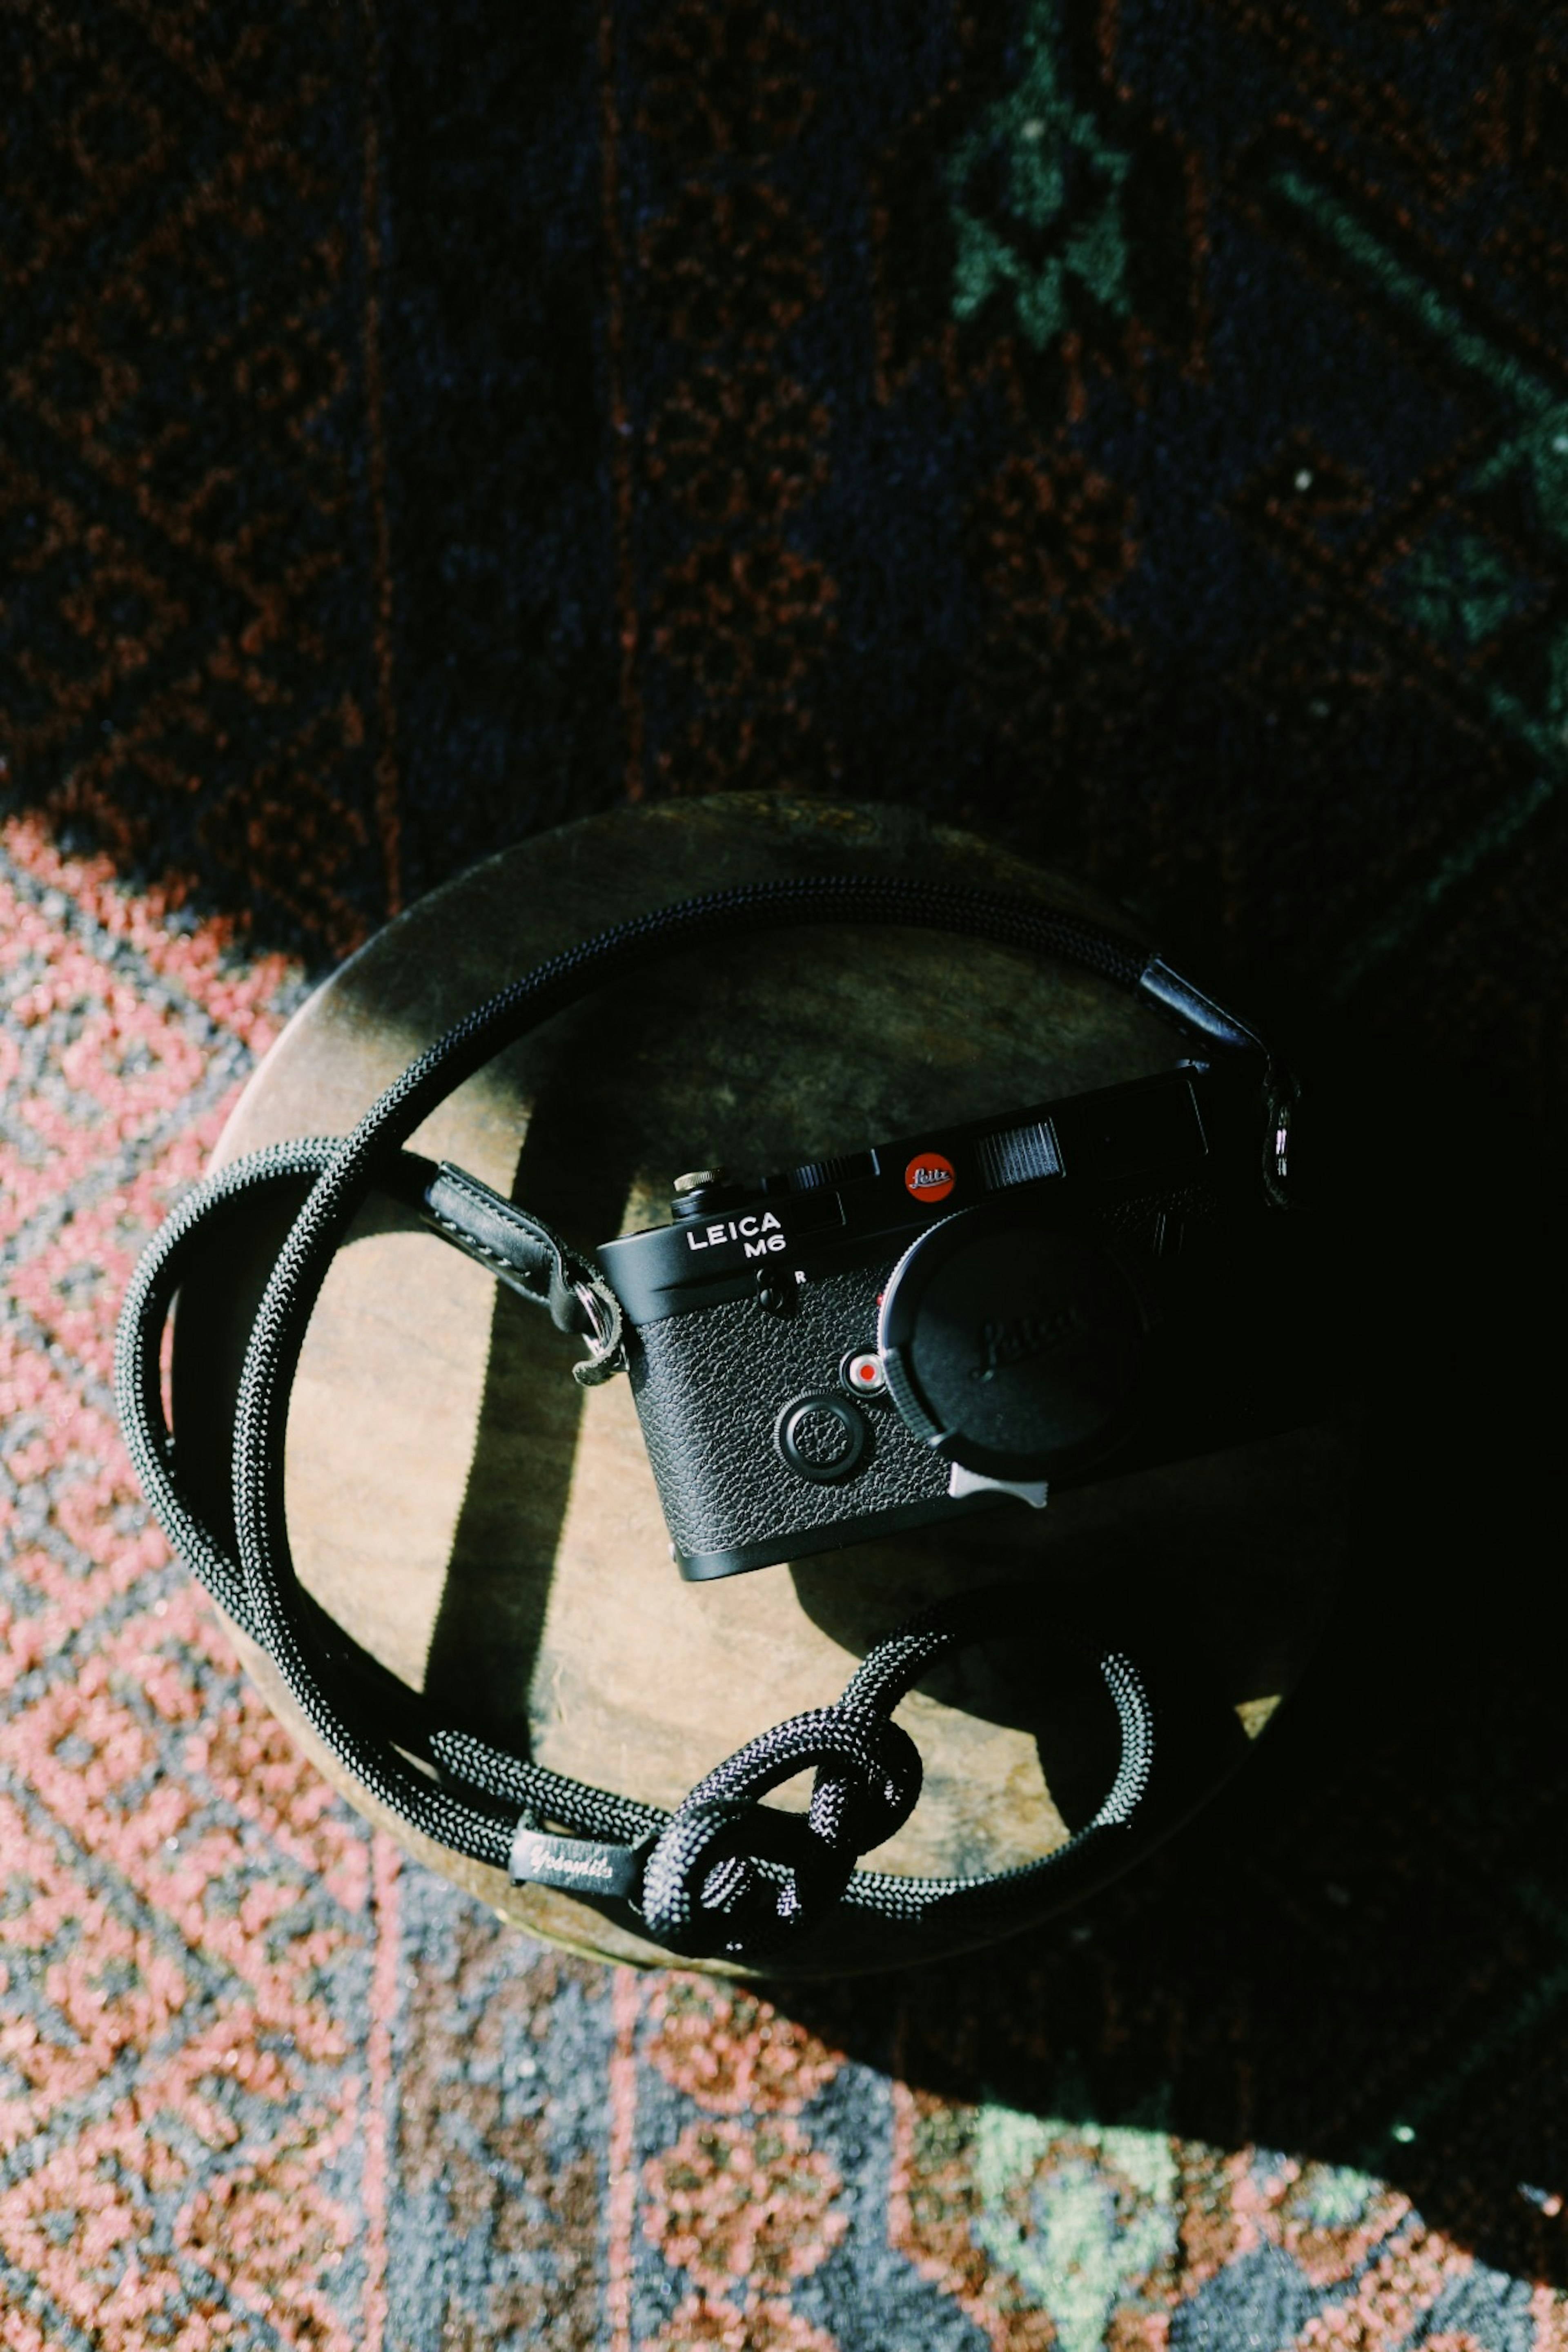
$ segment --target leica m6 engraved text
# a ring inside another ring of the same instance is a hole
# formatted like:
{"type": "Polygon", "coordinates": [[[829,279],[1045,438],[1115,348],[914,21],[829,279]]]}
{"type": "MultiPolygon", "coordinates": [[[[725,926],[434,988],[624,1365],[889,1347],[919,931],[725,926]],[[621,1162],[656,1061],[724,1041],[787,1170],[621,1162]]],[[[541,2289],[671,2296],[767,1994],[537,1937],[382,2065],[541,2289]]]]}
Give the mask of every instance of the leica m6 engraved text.
{"type": "Polygon", "coordinates": [[[736,1219],[710,1223],[700,1232],[691,1229],[686,1235],[689,1248],[694,1251],[724,1245],[736,1240],[743,1243],[745,1255],[752,1258],[786,1246],[779,1218],[770,1211],[759,1216],[750,1213],[736,1219]]]}

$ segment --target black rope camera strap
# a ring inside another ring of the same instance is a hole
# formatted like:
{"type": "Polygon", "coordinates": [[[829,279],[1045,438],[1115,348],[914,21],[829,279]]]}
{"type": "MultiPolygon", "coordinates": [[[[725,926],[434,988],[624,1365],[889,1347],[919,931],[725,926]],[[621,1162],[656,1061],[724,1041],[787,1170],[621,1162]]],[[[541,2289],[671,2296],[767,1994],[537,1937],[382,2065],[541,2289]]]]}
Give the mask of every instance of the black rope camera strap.
{"type": "Polygon", "coordinates": [[[372,1797],[423,1836],[526,1881],[566,1888],[676,1953],[774,1965],[831,1912],[897,1932],[935,1956],[1037,1920],[1113,1875],[1198,1801],[1163,1767],[1182,1694],[1160,1693],[1118,1647],[1053,1622],[1034,1588],[999,1585],[942,1603],[876,1644],[837,1702],[769,1730],[707,1774],[673,1815],[551,1771],[437,1719],[428,1703],[354,1643],[302,1588],[293,1570],[284,1509],[283,1461],[289,1400],[307,1327],[333,1255],[366,1195],[386,1190],[416,1205],[432,1228],[589,1340],[579,1381],[605,1379],[622,1363],[619,1307],[591,1258],[459,1170],[435,1167],[404,1147],[432,1109],[498,1052],[592,991],[670,952],[769,925],[868,923],[966,934],[1080,964],[1133,992],[1212,1052],[1255,1057],[1262,1103],[1259,1178],[1267,1198],[1283,1206],[1293,1083],[1251,1030],[1155,956],[1047,907],[900,877],[842,875],[742,885],[639,916],[548,961],[480,1005],[411,1065],[346,1136],[273,1146],[221,1170],[184,1199],[142,1255],[122,1307],[115,1369],[120,1415],[137,1476],[174,1548],[239,1629],[267,1650],[309,1722],[372,1797]],[[962,1880],[898,1876],[855,1866],[909,1817],[920,1792],[920,1757],[891,1715],[901,1697],[946,1653],[1028,1623],[1098,1672],[1120,1723],[1121,1759],[1103,1803],[1068,1842],[1037,1863],[962,1880]],[[236,1410],[232,1528],[209,1525],[182,1478],[161,1395],[160,1342],[180,1282],[259,1205],[293,1216],[250,1334],[236,1410]],[[808,1811],[788,1814],[758,1800],[805,1768],[816,1771],[808,1811]]]}

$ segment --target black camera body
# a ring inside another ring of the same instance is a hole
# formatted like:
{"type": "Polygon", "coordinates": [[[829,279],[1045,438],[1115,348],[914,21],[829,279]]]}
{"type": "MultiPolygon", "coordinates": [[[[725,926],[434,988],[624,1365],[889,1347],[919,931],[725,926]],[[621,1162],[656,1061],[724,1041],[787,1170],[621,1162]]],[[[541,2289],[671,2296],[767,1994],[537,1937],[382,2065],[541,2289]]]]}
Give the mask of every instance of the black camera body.
{"type": "Polygon", "coordinates": [[[598,1259],[626,1316],[627,1366],[678,1566],[692,1580],[729,1575],[1010,1499],[1042,1507],[1049,1486],[1238,1441],[1279,1412],[1247,1336],[1272,1278],[1269,1212],[1258,1181],[1262,1095],[1251,1057],[1226,1057],[963,1125],[942,1127],[767,1178],[752,1190],[709,1174],[678,1180],[671,1222],[603,1244],[598,1259]]]}

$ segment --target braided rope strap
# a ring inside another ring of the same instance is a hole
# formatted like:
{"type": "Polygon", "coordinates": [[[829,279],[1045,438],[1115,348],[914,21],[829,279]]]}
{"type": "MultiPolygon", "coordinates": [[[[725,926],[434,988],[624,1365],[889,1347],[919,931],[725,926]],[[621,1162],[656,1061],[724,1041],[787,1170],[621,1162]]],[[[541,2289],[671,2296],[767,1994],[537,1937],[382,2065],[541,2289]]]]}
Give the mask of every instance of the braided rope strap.
{"type": "MultiPolygon", "coordinates": [[[[883,1931],[918,1929],[924,1953],[959,1948],[1033,1922],[1106,1880],[1193,1807],[1180,1768],[1163,1769],[1160,1801],[1149,1802],[1153,1717],[1143,1680],[1120,1652],[1087,1643],[1122,1724],[1122,1765],[1095,1818],[1056,1853],[1023,1868],[962,1879],[909,1878],[858,1869],[855,1862],[905,1821],[920,1791],[920,1761],[891,1710],[933,1659],[989,1630],[1008,1632],[1040,1602],[1030,1589],[995,1587],[915,1619],[869,1653],[838,1702],[764,1734],[708,1775],[674,1816],[504,1752],[448,1723],[333,1624],[297,1580],[284,1512],[283,1442],[293,1378],[311,1307],[356,1207],[375,1188],[422,1202],[439,1229],[592,1342],[583,1381],[607,1377],[619,1360],[614,1313],[589,1262],[529,1217],[454,1171],[418,1162],[402,1148],[430,1110],[502,1048],[595,989],[683,947],[744,935],[760,924],[872,923],[968,934],[1063,958],[1140,994],[1209,1050],[1243,1051],[1258,1059],[1267,1118],[1265,1192],[1281,1201],[1290,1099],[1286,1076],[1252,1032],[1158,958],[1057,909],[899,876],[833,875],[742,885],[637,917],[552,959],[500,991],[421,1055],[346,1136],[270,1147],[200,1185],[150,1247],[127,1294],[117,1351],[116,1391],[132,1458],[153,1508],[176,1547],[243,1632],[265,1648],[303,1715],[368,1796],[424,1837],[525,1880],[563,1887],[683,1949],[744,1959],[786,1954],[830,1914],[883,1931]],[[254,1209],[292,1217],[254,1318],[234,1412],[233,1490],[222,1502],[180,1460],[160,1402],[159,1344],[174,1292],[186,1275],[222,1281],[224,1234],[254,1209]],[[757,1802],[795,1772],[816,1766],[816,1785],[805,1820],[757,1802]]],[[[1173,1725],[1192,1709],[1178,1687],[1161,1705],[1173,1725]]]]}

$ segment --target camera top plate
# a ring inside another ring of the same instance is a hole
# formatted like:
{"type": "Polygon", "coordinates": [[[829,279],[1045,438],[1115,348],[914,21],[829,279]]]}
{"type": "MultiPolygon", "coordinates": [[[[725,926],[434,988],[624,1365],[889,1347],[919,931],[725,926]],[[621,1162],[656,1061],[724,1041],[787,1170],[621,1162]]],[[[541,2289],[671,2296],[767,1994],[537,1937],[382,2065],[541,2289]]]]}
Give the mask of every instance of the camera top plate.
{"type": "Polygon", "coordinates": [[[755,1290],[760,1272],[810,1279],[886,1255],[895,1257],[939,1219],[1003,1195],[1058,1196],[1068,1211],[1092,1199],[1099,1210],[1136,1221],[1138,1202],[1194,1187],[1244,1193],[1257,1163],[1258,1076],[1247,1061],[1213,1066],[1194,1061],[1150,1076],[963,1123],[935,1121],[877,1146],[765,1177],[753,1186],[712,1182],[676,1202],[671,1219],[600,1244],[597,1256],[629,1319],[637,1326],[746,1297],[755,1290]]]}

